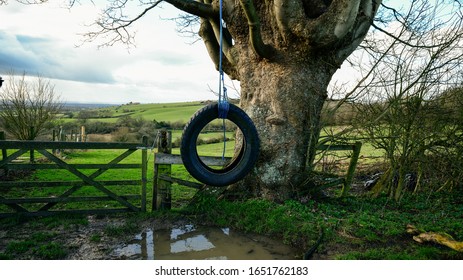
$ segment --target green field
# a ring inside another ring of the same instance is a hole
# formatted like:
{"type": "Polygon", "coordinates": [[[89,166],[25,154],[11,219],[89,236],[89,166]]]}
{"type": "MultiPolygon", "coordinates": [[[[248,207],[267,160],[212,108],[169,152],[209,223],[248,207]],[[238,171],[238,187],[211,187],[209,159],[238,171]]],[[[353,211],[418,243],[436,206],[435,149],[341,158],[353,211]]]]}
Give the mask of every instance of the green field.
{"type": "MultiPolygon", "coordinates": [[[[89,121],[116,122],[120,117],[129,116],[133,118],[141,118],[152,121],[152,120],[170,122],[181,122],[186,123],[193,115],[199,109],[206,105],[204,102],[185,102],[181,103],[150,104],[126,104],[107,107],[91,110],[103,112],[108,116],[100,118],[90,118],[89,121]]],[[[67,121],[71,121],[68,118],[67,121]]]]}

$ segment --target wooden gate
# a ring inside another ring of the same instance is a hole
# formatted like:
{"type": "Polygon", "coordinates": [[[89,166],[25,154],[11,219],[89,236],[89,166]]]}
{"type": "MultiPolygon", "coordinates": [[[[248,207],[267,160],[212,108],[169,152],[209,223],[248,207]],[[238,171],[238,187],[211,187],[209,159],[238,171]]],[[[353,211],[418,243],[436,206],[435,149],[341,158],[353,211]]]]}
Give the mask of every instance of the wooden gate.
{"type": "Polygon", "coordinates": [[[2,152],[2,159],[0,163],[0,170],[25,170],[58,169],[67,170],[75,180],[51,181],[0,181],[0,206],[4,205],[1,212],[0,217],[14,216],[19,213],[28,216],[43,216],[61,213],[84,213],[89,214],[123,212],[135,212],[146,211],[147,154],[146,137],[142,143],[125,143],[69,142],[17,141],[0,141],[0,148],[2,152]],[[122,150],[122,153],[107,163],[103,164],[69,164],[59,157],[50,152],[56,150],[69,150],[91,150],[95,149],[116,150],[122,150]],[[100,176],[111,169],[140,169],[140,174],[138,178],[118,180],[98,180],[100,176]],[[95,208],[85,209],[69,209],[59,206],[65,203],[85,202],[85,204],[102,201],[111,201],[113,205],[99,205],[95,208]],[[52,194],[47,197],[21,196],[24,191],[34,188],[50,188],[50,190],[59,190],[60,193],[52,194]],[[19,156],[32,151],[36,151],[45,157],[42,163],[35,162],[17,163],[19,156]],[[141,163],[121,163],[121,161],[141,149],[141,163]],[[90,188],[95,191],[90,195],[83,195],[78,193],[83,187],[90,188]],[[128,193],[120,190],[131,186],[137,186],[137,193],[128,193]],[[89,170],[95,170],[89,175],[89,170]]]}

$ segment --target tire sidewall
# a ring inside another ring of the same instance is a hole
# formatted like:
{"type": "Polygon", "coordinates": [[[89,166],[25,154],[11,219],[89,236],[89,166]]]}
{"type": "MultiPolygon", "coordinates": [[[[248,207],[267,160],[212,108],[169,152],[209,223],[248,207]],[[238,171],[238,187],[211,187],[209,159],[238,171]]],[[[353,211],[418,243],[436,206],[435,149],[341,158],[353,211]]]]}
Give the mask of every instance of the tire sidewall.
{"type": "Polygon", "coordinates": [[[196,142],[202,129],[209,123],[218,118],[218,104],[214,103],[202,108],[196,113],[185,127],[183,132],[181,144],[181,156],[185,167],[192,176],[201,182],[213,186],[225,186],[236,182],[242,179],[249,173],[256,163],[259,151],[260,145],[256,128],[247,114],[238,107],[230,103],[227,119],[236,124],[243,134],[243,142],[240,153],[235,157],[229,167],[222,170],[216,170],[209,167],[202,162],[198,155],[196,142]]]}

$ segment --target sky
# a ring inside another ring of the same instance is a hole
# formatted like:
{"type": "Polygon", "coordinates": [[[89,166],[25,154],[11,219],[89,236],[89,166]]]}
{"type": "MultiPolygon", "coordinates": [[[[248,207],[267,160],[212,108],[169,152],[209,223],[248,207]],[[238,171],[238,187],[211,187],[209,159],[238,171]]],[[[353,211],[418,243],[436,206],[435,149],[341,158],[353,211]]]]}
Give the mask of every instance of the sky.
{"type": "MultiPolygon", "coordinates": [[[[175,22],[167,19],[177,17],[181,12],[167,3],[152,10],[134,25],[132,31],[136,32],[135,45],[128,49],[126,45],[119,44],[110,47],[98,48],[99,42],[82,43],[83,39],[82,34],[90,30],[89,24],[93,23],[107,3],[105,0],[80,0],[70,9],[66,6],[67,0],[48,0],[48,3],[37,5],[23,5],[14,0],[10,0],[8,4],[0,6],[0,74],[6,81],[8,72],[12,70],[17,74],[38,75],[49,78],[63,101],[67,102],[124,104],[130,102],[153,103],[177,102],[218,99],[211,89],[217,91],[219,76],[207,53],[205,46],[201,41],[191,45],[193,39],[182,37],[176,30],[175,22]]],[[[335,75],[333,81],[340,80],[343,84],[355,75],[348,67],[343,66],[335,75]]],[[[229,96],[238,97],[237,93],[229,91],[229,96]]],[[[234,82],[234,87],[239,88],[239,82],[234,82]]],[[[231,85],[229,79],[226,84],[231,85]]]]}
{"type": "Polygon", "coordinates": [[[129,47],[121,44],[98,49],[98,42],[83,43],[82,33],[90,30],[88,25],[95,21],[100,10],[104,8],[105,1],[82,0],[70,9],[66,9],[66,0],[50,0],[49,3],[38,5],[24,5],[10,0],[8,5],[0,6],[0,74],[5,81],[12,70],[17,74],[38,75],[48,78],[65,102],[98,103],[108,103],[121,104],[129,102],[154,103],[175,102],[216,99],[210,88],[215,89],[219,79],[218,74],[207,53],[202,41],[192,44],[192,38],[186,38],[177,33],[175,22],[166,19],[178,16],[181,12],[168,4],[153,10],[136,24],[133,29],[136,33],[135,46],[129,47]]]}

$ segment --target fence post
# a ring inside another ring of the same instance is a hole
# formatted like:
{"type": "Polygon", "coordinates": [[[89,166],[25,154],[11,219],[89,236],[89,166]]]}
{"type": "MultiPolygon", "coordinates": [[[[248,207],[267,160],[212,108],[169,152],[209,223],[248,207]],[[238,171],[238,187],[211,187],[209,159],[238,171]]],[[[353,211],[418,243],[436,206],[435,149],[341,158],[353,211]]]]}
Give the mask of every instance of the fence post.
{"type": "Polygon", "coordinates": [[[147,154],[148,140],[147,136],[143,136],[142,139],[142,175],[142,188],[141,192],[142,192],[141,206],[141,210],[142,212],[146,212],[146,193],[147,173],[147,154]]]}
{"type": "MultiPolygon", "coordinates": [[[[58,137],[58,141],[65,141],[65,131],[64,131],[62,126],[60,126],[59,134],[58,137]]],[[[62,155],[64,151],[64,149],[59,149],[58,152],[59,155],[62,155]]]]}
{"type": "MultiPolygon", "coordinates": [[[[30,152],[30,162],[33,163],[35,162],[34,151],[34,149],[31,149],[30,152]]],[[[30,141],[34,140],[33,137],[35,128],[32,126],[30,126],[30,139],[29,139],[30,141]]]]}
{"type": "MultiPolygon", "coordinates": [[[[160,175],[171,176],[171,164],[156,164],[156,161],[154,161],[154,170],[153,191],[152,210],[171,209],[171,187],[172,183],[164,180],[160,179],[160,175]]],[[[172,136],[170,131],[164,130],[159,130],[158,133],[158,140],[157,145],[158,149],[158,153],[164,153],[171,154],[172,148],[172,136]]]]}
{"type": "Polygon", "coordinates": [[[356,142],[353,146],[353,152],[349,166],[348,171],[346,175],[345,182],[342,188],[341,195],[342,197],[346,195],[348,192],[351,186],[354,176],[355,171],[360,153],[362,145],[362,143],[360,142],[356,142]]]}
{"type": "Polygon", "coordinates": [[[80,133],[81,137],[80,139],[80,142],[86,142],[86,134],[85,127],[86,126],[82,125],[80,131],[81,129],[80,133]]]}
{"type": "MultiPolygon", "coordinates": [[[[2,160],[5,160],[7,157],[7,151],[6,149],[2,149],[2,160]]],[[[5,140],[6,140],[5,133],[4,131],[0,131],[0,141],[5,140]]],[[[8,173],[8,169],[7,164],[6,164],[3,169],[4,169],[4,174],[7,175],[8,173]]]]}
{"type": "MultiPolygon", "coordinates": [[[[52,141],[54,142],[56,141],[57,133],[55,129],[53,129],[52,137],[52,141]]],[[[57,154],[56,149],[53,148],[52,151],[52,152],[55,156],[57,154]]]]}

